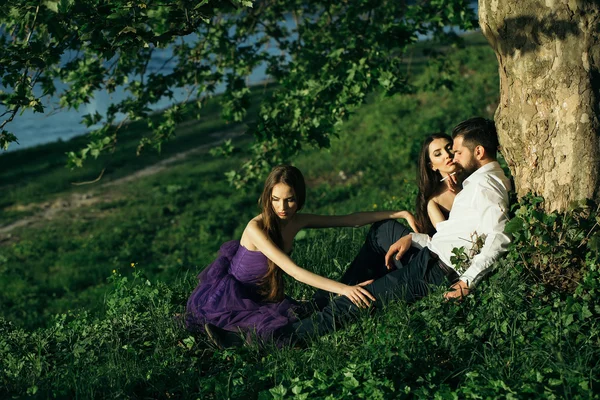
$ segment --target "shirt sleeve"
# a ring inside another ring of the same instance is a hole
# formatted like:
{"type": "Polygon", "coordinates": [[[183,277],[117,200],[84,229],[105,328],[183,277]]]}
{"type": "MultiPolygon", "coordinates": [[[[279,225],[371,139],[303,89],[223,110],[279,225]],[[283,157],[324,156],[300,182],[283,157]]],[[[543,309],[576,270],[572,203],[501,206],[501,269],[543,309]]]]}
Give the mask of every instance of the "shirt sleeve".
{"type": "Polygon", "coordinates": [[[431,238],[426,234],[420,233],[413,233],[415,232],[411,233],[412,241],[412,246],[421,249],[427,247],[429,242],[431,238]]]}
{"type": "Polygon", "coordinates": [[[502,254],[506,251],[510,242],[510,237],[504,233],[504,228],[508,218],[508,193],[502,188],[495,186],[489,182],[480,184],[479,192],[476,196],[476,204],[482,215],[477,232],[478,237],[485,235],[484,243],[479,253],[472,258],[469,268],[459,278],[464,281],[471,287],[475,287],[490,270],[492,265],[498,258],[502,254]]]}

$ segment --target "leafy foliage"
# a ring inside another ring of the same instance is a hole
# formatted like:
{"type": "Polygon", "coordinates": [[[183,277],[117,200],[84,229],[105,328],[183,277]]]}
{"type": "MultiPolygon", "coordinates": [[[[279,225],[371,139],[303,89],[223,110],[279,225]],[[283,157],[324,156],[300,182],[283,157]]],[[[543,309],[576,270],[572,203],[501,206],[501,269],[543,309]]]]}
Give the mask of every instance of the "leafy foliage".
{"type": "Polygon", "coordinates": [[[146,2],[83,0],[44,1],[18,0],[0,10],[1,36],[0,78],[8,90],[0,93],[0,100],[8,117],[1,125],[0,145],[4,147],[17,138],[3,127],[22,110],[29,108],[43,113],[41,98],[56,93],[60,98],[60,107],[75,108],[90,101],[96,90],[114,91],[122,87],[130,96],[109,107],[107,114],[86,115],[82,122],[89,127],[102,122],[103,127],[90,132],[90,143],[82,150],[69,152],[69,166],[78,167],[89,157],[96,157],[117,145],[119,129],[125,121],[145,120],[152,133],[141,138],[136,152],[148,146],[161,150],[163,143],[172,138],[184,112],[200,116],[204,100],[223,83],[226,87],[223,99],[223,116],[229,121],[241,121],[250,105],[246,78],[259,68],[264,68],[268,77],[279,83],[279,90],[262,105],[259,120],[247,131],[254,136],[253,156],[240,170],[229,174],[231,180],[239,184],[262,175],[267,166],[289,159],[307,144],[327,148],[343,121],[376,89],[388,94],[409,90],[400,60],[403,51],[421,35],[430,35],[441,40],[456,37],[443,29],[449,25],[473,29],[473,14],[466,0],[409,2],[403,1],[357,0],[345,2],[281,0],[259,1],[152,1],[146,2]],[[187,102],[171,105],[157,120],[149,118],[151,107],[163,98],[172,99],[181,91],[186,93],[187,102]],[[168,46],[173,56],[162,70],[151,71],[147,68],[154,51],[168,46]],[[67,88],[58,94],[57,81],[66,84],[67,88]],[[125,119],[115,126],[122,115],[125,119]]]}
{"type": "MultiPolygon", "coordinates": [[[[154,48],[164,47],[179,37],[192,33],[216,14],[221,14],[238,5],[252,6],[251,2],[236,0],[222,2],[206,0],[199,3],[192,1],[169,2],[163,1],[142,2],[83,0],[39,1],[22,0],[13,2],[0,10],[1,42],[0,74],[2,86],[9,90],[0,92],[0,99],[8,117],[0,126],[2,130],[0,145],[5,148],[16,138],[3,129],[20,111],[30,108],[37,112],[45,112],[40,98],[57,93],[57,82],[65,83],[68,88],[59,94],[61,107],[76,109],[91,99],[95,90],[103,89],[109,92],[133,79],[126,87],[135,99],[126,100],[111,108],[106,116],[86,115],[83,121],[88,127],[103,120],[108,124],[114,123],[116,112],[122,112],[134,120],[148,115],[148,105],[154,103],[163,96],[172,96],[171,86],[183,86],[181,73],[163,74],[146,74],[146,66],[154,48]]],[[[95,133],[96,146],[89,149],[95,153],[108,145],[110,125],[95,133]]],[[[162,126],[176,117],[165,118],[162,126]]],[[[174,107],[171,112],[177,113],[179,107],[174,107]]]]}
{"type": "Polygon", "coordinates": [[[518,250],[519,260],[530,274],[552,289],[574,291],[585,272],[589,270],[589,266],[599,262],[598,253],[600,249],[600,220],[599,209],[588,204],[579,205],[562,214],[555,212],[547,214],[542,210],[543,198],[529,195],[523,198],[515,207],[515,215],[507,225],[506,230],[513,235],[514,241],[513,247],[518,250]]]}

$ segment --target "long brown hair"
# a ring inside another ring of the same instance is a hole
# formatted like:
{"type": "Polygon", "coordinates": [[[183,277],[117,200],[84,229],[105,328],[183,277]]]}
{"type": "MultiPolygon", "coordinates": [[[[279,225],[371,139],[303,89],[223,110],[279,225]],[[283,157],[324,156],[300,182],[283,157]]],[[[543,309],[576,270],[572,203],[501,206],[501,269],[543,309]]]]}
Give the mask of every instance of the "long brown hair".
{"type": "MultiPolygon", "coordinates": [[[[281,222],[273,208],[272,203],[272,191],[274,186],[280,183],[284,183],[293,189],[297,204],[297,212],[304,206],[306,195],[306,190],[304,178],[299,169],[290,165],[280,165],[273,168],[265,182],[263,191],[259,199],[259,205],[261,208],[262,221],[263,229],[274,244],[283,251],[283,239],[281,231],[281,222]]],[[[266,301],[281,301],[284,297],[283,276],[280,268],[272,261],[268,259],[268,270],[261,282],[260,292],[264,297],[266,301]]]]}
{"type": "Polygon", "coordinates": [[[426,233],[430,235],[435,233],[435,229],[429,217],[427,210],[427,206],[428,202],[432,197],[441,193],[445,190],[446,184],[440,181],[442,177],[439,171],[434,171],[430,166],[431,161],[429,155],[429,146],[434,139],[446,139],[452,143],[452,139],[449,135],[442,133],[433,133],[426,138],[421,147],[419,156],[418,175],[418,195],[416,201],[416,213],[415,218],[417,227],[421,233],[426,233]]]}

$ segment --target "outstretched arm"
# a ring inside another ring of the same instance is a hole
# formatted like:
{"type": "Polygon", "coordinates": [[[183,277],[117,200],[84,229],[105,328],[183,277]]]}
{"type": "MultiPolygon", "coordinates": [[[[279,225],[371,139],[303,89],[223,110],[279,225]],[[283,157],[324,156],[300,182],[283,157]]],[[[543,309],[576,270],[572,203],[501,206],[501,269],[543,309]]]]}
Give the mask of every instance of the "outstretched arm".
{"type": "Polygon", "coordinates": [[[369,306],[371,301],[375,301],[375,299],[367,290],[361,287],[371,282],[364,282],[358,285],[350,286],[344,284],[321,276],[313,273],[296,265],[292,259],[274,244],[261,228],[256,221],[251,220],[247,226],[244,234],[252,243],[255,247],[278,266],[286,273],[298,281],[314,287],[338,294],[347,296],[357,307],[369,306]]]}
{"type": "Polygon", "coordinates": [[[309,214],[298,214],[300,229],[305,228],[317,228],[340,227],[358,227],[387,219],[399,219],[403,218],[407,220],[412,229],[415,230],[414,218],[410,212],[406,211],[378,211],[374,212],[359,212],[346,215],[332,216],[309,214]]]}

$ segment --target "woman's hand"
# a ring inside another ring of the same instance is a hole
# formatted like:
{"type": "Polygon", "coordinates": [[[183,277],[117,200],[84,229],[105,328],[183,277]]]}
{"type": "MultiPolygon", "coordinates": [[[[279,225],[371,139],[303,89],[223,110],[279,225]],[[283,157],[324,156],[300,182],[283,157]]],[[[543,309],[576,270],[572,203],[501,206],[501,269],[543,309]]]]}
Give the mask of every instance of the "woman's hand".
{"type": "Polygon", "coordinates": [[[373,282],[372,279],[354,286],[350,286],[346,285],[341,294],[349,298],[357,307],[362,308],[367,308],[370,306],[371,302],[376,300],[374,296],[363,287],[373,282]]]}
{"type": "Polygon", "coordinates": [[[412,213],[408,212],[405,212],[405,219],[413,231],[413,232],[418,233],[419,233],[418,228],[417,230],[416,220],[412,213]]]}
{"type": "Polygon", "coordinates": [[[418,231],[416,227],[416,221],[414,215],[408,211],[403,210],[403,211],[395,211],[391,217],[393,219],[405,219],[411,228],[414,232],[418,233],[418,231]]]}
{"type": "Polygon", "coordinates": [[[455,193],[459,193],[462,189],[462,185],[458,183],[458,173],[455,172],[447,177],[446,182],[448,188],[451,192],[455,193]]]}

